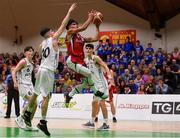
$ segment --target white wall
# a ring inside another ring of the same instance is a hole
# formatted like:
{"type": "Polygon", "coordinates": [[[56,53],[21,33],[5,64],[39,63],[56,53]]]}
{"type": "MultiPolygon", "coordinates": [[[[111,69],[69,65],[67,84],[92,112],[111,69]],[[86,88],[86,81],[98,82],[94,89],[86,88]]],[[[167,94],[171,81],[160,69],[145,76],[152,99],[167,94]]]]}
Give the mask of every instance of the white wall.
{"type": "MultiPolygon", "coordinates": [[[[177,46],[179,42],[177,40],[180,35],[180,30],[178,26],[178,24],[180,21],[180,15],[174,18],[167,23],[167,30],[164,29],[160,32],[164,35],[162,39],[156,39],[154,36],[154,30],[151,29],[150,26],[149,22],[138,17],[122,9],[103,0],[95,0],[90,2],[84,3],[82,1],[79,5],[79,9],[73,13],[73,18],[74,18],[81,23],[87,18],[87,12],[92,9],[95,9],[102,12],[104,16],[104,21],[100,27],[101,32],[102,31],[113,31],[120,30],[135,29],[136,31],[137,39],[141,41],[141,45],[142,44],[146,47],[148,42],[152,42],[154,48],[155,47],[156,48],[161,47],[166,50],[166,40],[168,41],[167,46],[169,51],[173,48],[168,45],[170,45],[177,46]],[[169,33],[166,38],[164,34],[169,33]]],[[[23,44],[19,46],[12,46],[12,42],[13,38],[8,37],[9,39],[4,39],[2,40],[1,36],[3,36],[3,33],[0,34],[0,53],[3,52],[7,52],[11,53],[15,51],[19,52],[22,51],[25,46],[30,45],[34,46],[36,50],[38,48],[37,47],[43,39],[39,36],[39,31],[43,26],[43,22],[40,23],[35,23],[37,22],[32,22],[29,24],[25,24],[29,26],[28,30],[27,27],[23,33],[23,44]],[[33,26],[33,23],[36,24],[36,26],[33,26]]],[[[50,25],[48,26],[57,28],[60,24],[59,20],[61,21],[65,14],[64,10],[65,11],[67,11],[67,7],[63,8],[59,8],[58,16],[56,15],[58,19],[54,19],[50,15],[48,18],[53,20],[53,23],[52,20],[48,23],[47,17],[46,15],[46,21],[43,16],[42,18],[43,19],[45,25],[50,25]],[[61,19],[58,18],[60,17],[61,19]]],[[[85,31],[81,33],[85,36],[91,36],[95,34],[95,28],[93,24],[89,26],[89,28],[85,31]]],[[[39,22],[42,20],[38,19],[38,21],[39,22]]],[[[40,15],[39,18],[41,18],[42,17],[40,15]]],[[[65,36],[65,34],[62,35],[65,36]]]]}
{"type": "Polygon", "coordinates": [[[167,29],[167,46],[168,52],[169,50],[172,51],[174,47],[179,47],[180,49],[180,14],[179,14],[167,22],[166,29],[167,27],[166,31],[167,29]]]}

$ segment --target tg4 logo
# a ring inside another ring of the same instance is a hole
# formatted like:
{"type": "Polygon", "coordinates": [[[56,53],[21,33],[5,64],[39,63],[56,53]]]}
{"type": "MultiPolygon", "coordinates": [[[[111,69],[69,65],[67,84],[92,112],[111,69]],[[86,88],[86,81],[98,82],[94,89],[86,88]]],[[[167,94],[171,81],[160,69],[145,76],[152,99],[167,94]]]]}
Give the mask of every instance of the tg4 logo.
{"type": "Polygon", "coordinates": [[[180,116],[180,102],[153,102],[152,105],[152,114],[174,114],[178,115],[179,114],[180,116]]]}

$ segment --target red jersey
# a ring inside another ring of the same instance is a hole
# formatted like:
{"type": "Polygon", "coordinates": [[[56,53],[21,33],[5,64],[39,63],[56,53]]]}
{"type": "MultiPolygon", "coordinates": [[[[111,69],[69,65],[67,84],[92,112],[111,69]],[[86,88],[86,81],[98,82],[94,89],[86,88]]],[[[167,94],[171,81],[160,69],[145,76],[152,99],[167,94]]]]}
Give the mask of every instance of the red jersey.
{"type": "Polygon", "coordinates": [[[74,63],[82,64],[82,65],[86,64],[84,62],[84,49],[83,51],[84,43],[84,38],[79,34],[73,34],[70,40],[68,41],[66,38],[66,44],[68,55],[69,56],[71,56],[71,61],[74,63]]]}

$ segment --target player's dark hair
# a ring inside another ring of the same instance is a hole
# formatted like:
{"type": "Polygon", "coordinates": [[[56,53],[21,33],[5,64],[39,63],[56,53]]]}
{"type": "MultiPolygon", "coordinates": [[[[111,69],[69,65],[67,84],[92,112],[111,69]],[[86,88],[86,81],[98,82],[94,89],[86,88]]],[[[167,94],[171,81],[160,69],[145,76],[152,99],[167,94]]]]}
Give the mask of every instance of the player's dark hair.
{"type": "Polygon", "coordinates": [[[92,44],[86,44],[85,48],[86,46],[86,48],[90,48],[94,49],[94,45],[92,44]]]}
{"type": "Polygon", "coordinates": [[[27,46],[24,50],[24,52],[29,51],[31,48],[34,52],[34,50],[32,46],[27,46]]]}
{"type": "Polygon", "coordinates": [[[41,29],[40,34],[43,38],[45,34],[51,30],[50,28],[46,27],[45,27],[41,29]]]}
{"type": "Polygon", "coordinates": [[[73,23],[79,24],[78,23],[78,22],[73,19],[69,19],[68,24],[67,22],[66,29],[68,30],[70,25],[73,23]]]}

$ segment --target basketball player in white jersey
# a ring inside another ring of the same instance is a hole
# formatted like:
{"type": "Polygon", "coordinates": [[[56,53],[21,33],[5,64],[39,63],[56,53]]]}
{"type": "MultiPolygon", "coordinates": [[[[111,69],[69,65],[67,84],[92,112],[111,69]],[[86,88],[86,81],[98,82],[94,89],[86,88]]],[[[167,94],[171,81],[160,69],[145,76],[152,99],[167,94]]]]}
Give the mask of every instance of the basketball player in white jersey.
{"type": "MultiPolygon", "coordinates": [[[[24,48],[24,52],[25,58],[21,59],[19,63],[17,64],[12,73],[12,78],[14,83],[14,87],[18,89],[19,91],[19,95],[25,100],[29,102],[32,95],[34,91],[34,88],[32,82],[32,72],[34,67],[33,66],[32,60],[33,56],[34,50],[31,46],[24,48]]],[[[24,126],[23,120],[21,116],[20,114],[20,116],[15,119],[15,120],[19,127],[25,130],[33,130],[31,129],[33,128],[24,126]]],[[[32,113],[31,118],[33,118],[37,105],[36,102],[33,107],[33,109],[32,113]]],[[[26,109],[26,106],[25,106],[22,112],[23,114],[26,109]]]]}
{"type": "Polygon", "coordinates": [[[50,28],[45,28],[40,31],[40,35],[45,39],[41,44],[41,55],[42,57],[39,69],[37,75],[35,86],[35,91],[28,105],[28,107],[23,116],[22,116],[26,124],[26,125],[31,126],[31,121],[30,116],[31,116],[34,104],[36,102],[37,96],[41,94],[43,98],[41,108],[41,113],[42,117],[40,121],[37,126],[40,130],[44,132],[47,136],[50,136],[50,134],[47,128],[47,123],[46,119],[47,111],[50,95],[50,94],[53,90],[54,82],[54,73],[58,65],[59,56],[59,52],[58,39],[59,37],[63,32],[66,26],[72,12],[77,6],[77,4],[75,3],[73,4],[72,4],[67,14],[58,30],[54,33],[50,28]]]}
{"type": "MultiPolygon", "coordinates": [[[[113,93],[115,93],[117,91],[115,86],[114,77],[114,71],[110,70],[112,78],[111,84],[110,82],[108,83],[109,91],[109,97],[107,103],[109,103],[111,108],[111,112],[113,117],[112,119],[115,124],[117,122],[116,115],[116,111],[115,106],[113,100],[113,93]]],[[[100,106],[97,110],[97,115],[95,119],[95,122],[98,122],[98,115],[100,110],[100,106]]],[[[107,76],[106,77],[107,79],[107,76]]]]}
{"type": "Polygon", "coordinates": [[[111,82],[112,80],[111,74],[109,69],[106,64],[102,61],[102,59],[97,56],[93,54],[94,48],[95,47],[91,44],[88,44],[84,47],[86,47],[86,51],[87,57],[85,58],[85,62],[90,71],[91,71],[92,75],[92,79],[94,82],[95,88],[104,93],[101,95],[106,95],[106,97],[101,97],[95,93],[94,92],[94,96],[92,104],[92,120],[85,124],[83,125],[89,127],[95,127],[94,122],[97,112],[99,105],[101,109],[103,114],[104,121],[103,125],[97,130],[107,130],[109,129],[108,120],[108,114],[105,102],[108,97],[109,93],[108,84],[107,80],[104,75],[104,72],[107,73],[109,81],[111,82]]]}

